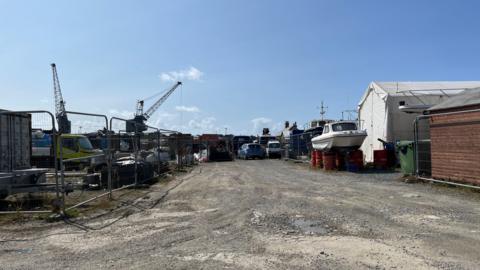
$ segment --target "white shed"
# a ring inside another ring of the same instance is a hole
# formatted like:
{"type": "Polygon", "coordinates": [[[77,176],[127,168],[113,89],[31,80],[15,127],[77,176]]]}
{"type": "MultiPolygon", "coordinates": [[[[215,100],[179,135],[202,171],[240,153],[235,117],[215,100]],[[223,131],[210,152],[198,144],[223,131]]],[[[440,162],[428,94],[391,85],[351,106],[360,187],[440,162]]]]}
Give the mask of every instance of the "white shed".
{"type": "Polygon", "coordinates": [[[464,90],[476,88],[480,87],[480,81],[461,81],[455,82],[439,81],[437,82],[371,82],[366,90],[359,103],[358,110],[360,124],[362,129],[366,129],[368,135],[360,149],[364,152],[364,157],[366,162],[373,162],[373,150],[383,149],[383,144],[377,139],[381,139],[390,142],[394,142],[398,140],[413,140],[413,121],[418,114],[401,112],[399,108],[400,103],[410,106],[421,105],[427,107],[435,105],[445,100],[450,96],[458,94],[464,90]]]}

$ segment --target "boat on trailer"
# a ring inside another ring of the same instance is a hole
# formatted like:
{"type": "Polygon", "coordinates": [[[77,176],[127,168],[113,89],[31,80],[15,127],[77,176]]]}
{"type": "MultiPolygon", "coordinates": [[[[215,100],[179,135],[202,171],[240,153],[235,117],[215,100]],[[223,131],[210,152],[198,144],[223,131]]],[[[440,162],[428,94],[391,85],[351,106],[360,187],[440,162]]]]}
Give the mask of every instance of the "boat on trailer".
{"type": "Polygon", "coordinates": [[[367,136],[367,131],[359,129],[356,121],[334,121],[336,122],[325,123],[322,134],[312,138],[312,147],[317,150],[325,151],[336,150],[342,151],[343,150],[355,150],[360,147],[367,136]]]}

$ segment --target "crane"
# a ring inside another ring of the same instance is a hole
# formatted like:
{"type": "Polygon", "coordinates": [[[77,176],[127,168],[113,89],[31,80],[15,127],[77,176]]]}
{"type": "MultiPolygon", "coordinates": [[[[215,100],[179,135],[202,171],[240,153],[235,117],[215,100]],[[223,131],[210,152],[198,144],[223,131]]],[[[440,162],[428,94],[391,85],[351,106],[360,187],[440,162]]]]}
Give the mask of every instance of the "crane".
{"type": "Polygon", "coordinates": [[[159,99],[145,112],[143,112],[144,100],[137,101],[136,112],[134,118],[127,121],[126,126],[126,132],[142,132],[147,130],[145,123],[153,114],[165,101],[178,87],[183,83],[179,81],[174,85],[159,99]]]}
{"type": "Polygon", "coordinates": [[[58,131],[61,133],[71,133],[71,121],[69,121],[67,115],[65,107],[65,102],[63,99],[60,86],[60,82],[59,81],[55,63],[52,63],[51,66],[52,67],[53,79],[54,93],[55,101],[56,117],[58,125],[58,131]]]}

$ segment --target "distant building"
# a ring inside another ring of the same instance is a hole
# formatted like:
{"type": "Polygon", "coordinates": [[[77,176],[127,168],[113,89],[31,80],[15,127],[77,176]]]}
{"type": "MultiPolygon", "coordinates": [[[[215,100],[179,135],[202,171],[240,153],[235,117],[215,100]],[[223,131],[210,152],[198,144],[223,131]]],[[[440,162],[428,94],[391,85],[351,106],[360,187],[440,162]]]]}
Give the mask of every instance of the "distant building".
{"type": "Polygon", "coordinates": [[[303,133],[303,130],[298,129],[296,122],[294,122],[291,126],[289,122],[290,121],[285,121],[284,129],[282,131],[280,135],[280,140],[283,142],[288,143],[290,139],[291,136],[303,133]]]}
{"type": "Polygon", "coordinates": [[[364,157],[366,162],[373,162],[373,150],[383,149],[383,145],[378,139],[390,142],[394,142],[398,140],[413,140],[413,121],[418,114],[412,113],[405,113],[398,108],[401,105],[406,108],[423,108],[423,110],[440,103],[452,96],[458,94],[464,90],[480,87],[480,81],[446,82],[374,82],[370,83],[360,101],[358,107],[360,127],[367,130],[368,135],[360,149],[364,152],[364,157]]]}
{"type": "Polygon", "coordinates": [[[303,156],[308,154],[308,150],[306,142],[303,136],[305,130],[298,129],[296,122],[291,126],[287,120],[285,126],[282,132],[279,137],[280,140],[286,149],[288,149],[288,158],[298,158],[299,156],[303,156]]]}
{"type": "Polygon", "coordinates": [[[480,89],[475,89],[453,97],[429,109],[431,114],[430,121],[431,153],[432,176],[433,178],[478,185],[480,184],[480,89]]]}

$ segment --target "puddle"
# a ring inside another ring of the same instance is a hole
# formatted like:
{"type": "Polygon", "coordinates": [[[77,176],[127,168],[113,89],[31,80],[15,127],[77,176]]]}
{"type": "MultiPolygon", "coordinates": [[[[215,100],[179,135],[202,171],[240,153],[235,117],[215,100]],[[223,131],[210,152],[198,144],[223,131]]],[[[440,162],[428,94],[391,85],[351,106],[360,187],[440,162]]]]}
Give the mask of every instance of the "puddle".
{"type": "Polygon", "coordinates": [[[8,253],[12,253],[27,254],[32,253],[32,248],[26,248],[24,249],[6,249],[2,250],[3,252],[8,253]]]}
{"type": "Polygon", "coordinates": [[[310,234],[319,234],[321,235],[329,233],[329,229],[324,227],[320,222],[316,221],[301,219],[295,219],[297,220],[293,220],[292,225],[304,232],[310,234]]]}

